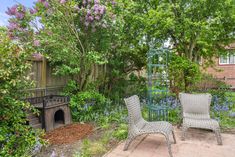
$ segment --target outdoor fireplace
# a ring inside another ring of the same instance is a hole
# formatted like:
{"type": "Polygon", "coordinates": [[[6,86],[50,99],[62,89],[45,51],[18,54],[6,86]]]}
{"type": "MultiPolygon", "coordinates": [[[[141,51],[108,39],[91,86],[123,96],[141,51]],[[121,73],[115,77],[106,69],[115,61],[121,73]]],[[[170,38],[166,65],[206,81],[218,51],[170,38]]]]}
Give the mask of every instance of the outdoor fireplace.
{"type": "Polygon", "coordinates": [[[37,108],[40,112],[40,116],[38,116],[38,117],[31,114],[31,115],[32,116],[28,117],[29,121],[29,124],[36,128],[42,128],[46,130],[47,131],[49,131],[62,126],[69,124],[71,124],[72,120],[71,119],[71,115],[69,105],[69,101],[70,101],[69,97],[63,96],[53,95],[49,95],[51,96],[37,97],[31,98],[27,98],[26,101],[27,101],[37,108]]]}

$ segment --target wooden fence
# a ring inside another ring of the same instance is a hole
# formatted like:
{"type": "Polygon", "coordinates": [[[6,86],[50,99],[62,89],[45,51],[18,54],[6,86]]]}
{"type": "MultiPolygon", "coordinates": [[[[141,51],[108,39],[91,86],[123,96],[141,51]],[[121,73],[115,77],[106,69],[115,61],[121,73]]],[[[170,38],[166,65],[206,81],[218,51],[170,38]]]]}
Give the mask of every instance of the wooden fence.
{"type": "Polygon", "coordinates": [[[41,58],[43,59],[33,59],[32,62],[32,67],[28,74],[30,77],[33,82],[34,80],[35,85],[34,88],[30,89],[27,90],[31,97],[44,96],[52,94],[59,94],[67,83],[69,79],[69,77],[61,76],[57,76],[53,75],[53,71],[52,68],[45,58],[41,58]]]}
{"type": "MultiPolygon", "coordinates": [[[[67,83],[70,79],[70,77],[68,76],[55,76],[53,73],[53,69],[50,65],[45,58],[37,59],[33,58],[35,59],[32,59],[32,67],[28,74],[30,76],[31,80],[33,80],[35,84],[34,88],[30,89],[27,90],[31,97],[40,96],[44,96],[48,95],[59,94],[63,89],[63,88],[67,83]]],[[[106,66],[104,65],[95,65],[95,63],[92,67],[91,75],[88,78],[90,82],[95,81],[100,77],[100,74],[105,73],[106,69],[106,66]]]]}

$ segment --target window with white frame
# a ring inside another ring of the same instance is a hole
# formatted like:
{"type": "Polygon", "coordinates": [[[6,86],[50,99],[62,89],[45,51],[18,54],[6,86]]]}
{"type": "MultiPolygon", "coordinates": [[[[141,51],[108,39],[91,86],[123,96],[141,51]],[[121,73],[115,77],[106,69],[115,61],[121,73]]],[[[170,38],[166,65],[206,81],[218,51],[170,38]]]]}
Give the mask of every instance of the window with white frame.
{"type": "Polygon", "coordinates": [[[219,64],[221,65],[228,64],[235,64],[235,54],[231,54],[233,55],[220,56],[219,60],[219,64]]]}

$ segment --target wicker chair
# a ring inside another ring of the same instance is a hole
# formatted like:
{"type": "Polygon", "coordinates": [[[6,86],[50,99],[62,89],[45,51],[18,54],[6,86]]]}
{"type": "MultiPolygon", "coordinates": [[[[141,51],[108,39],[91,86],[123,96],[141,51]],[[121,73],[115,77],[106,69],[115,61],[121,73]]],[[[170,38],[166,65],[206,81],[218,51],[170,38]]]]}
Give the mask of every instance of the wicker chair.
{"type": "Polygon", "coordinates": [[[210,105],[212,97],[210,94],[194,94],[180,93],[179,96],[182,107],[183,120],[182,129],[182,140],[185,140],[185,135],[188,128],[197,128],[213,130],[215,133],[217,140],[218,145],[222,145],[222,139],[221,139],[219,123],[215,120],[210,118],[210,105]]]}
{"type": "Polygon", "coordinates": [[[124,151],[128,149],[128,147],[135,138],[143,134],[152,134],[159,133],[164,135],[166,139],[166,142],[168,147],[168,151],[170,155],[170,157],[172,157],[171,147],[171,143],[169,138],[171,134],[172,136],[173,134],[174,143],[176,143],[175,135],[174,134],[172,125],[170,123],[163,121],[152,122],[148,122],[144,120],[141,114],[140,103],[140,101],[137,95],[135,95],[125,99],[124,100],[127,106],[128,112],[129,123],[128,126],[128,137],[126,143],[124,147],[124,151]]]}

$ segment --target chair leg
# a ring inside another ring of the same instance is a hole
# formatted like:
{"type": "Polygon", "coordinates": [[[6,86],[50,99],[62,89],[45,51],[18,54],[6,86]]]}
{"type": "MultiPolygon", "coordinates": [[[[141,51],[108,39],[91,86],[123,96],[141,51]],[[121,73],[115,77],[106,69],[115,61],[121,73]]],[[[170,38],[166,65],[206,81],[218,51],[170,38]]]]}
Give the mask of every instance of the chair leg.
{"type": "Polygon", "coordinates": [[[124,146],[123,152],[124,151],[128,150],[129,145],[130,145],[134,138],[129,138],[128,136],[128,140],[127,138],[125,145],[124,146]]]}
{"type": "Polygon", "coordinates": [[[174,131],[172,131],[173,139],[174,140],[174,144],[176,144],[176,139],[174,131]]]}
{"type": "Polygon", "coordinates": [[[171,143],[169,139],[169,136],[168,135],[164,135],[166,139],[166,143],[168,148],[169,156],[172,157],[173,157],[171,149],[171,143]]]}
{"type": "Polygon", "coordinates": [[[188,128],[187,127],[183,125],[182,130],[182,135],[181,140],[184,141],[185,140],[186,132],[188,128]]]}
{"type": "Polygon", "coordinates": [[[214,130],[216,137],[218,145],[222,145],[222,140],[220,132],[220,129],[215,129],[217,130],[214,130]]]}

